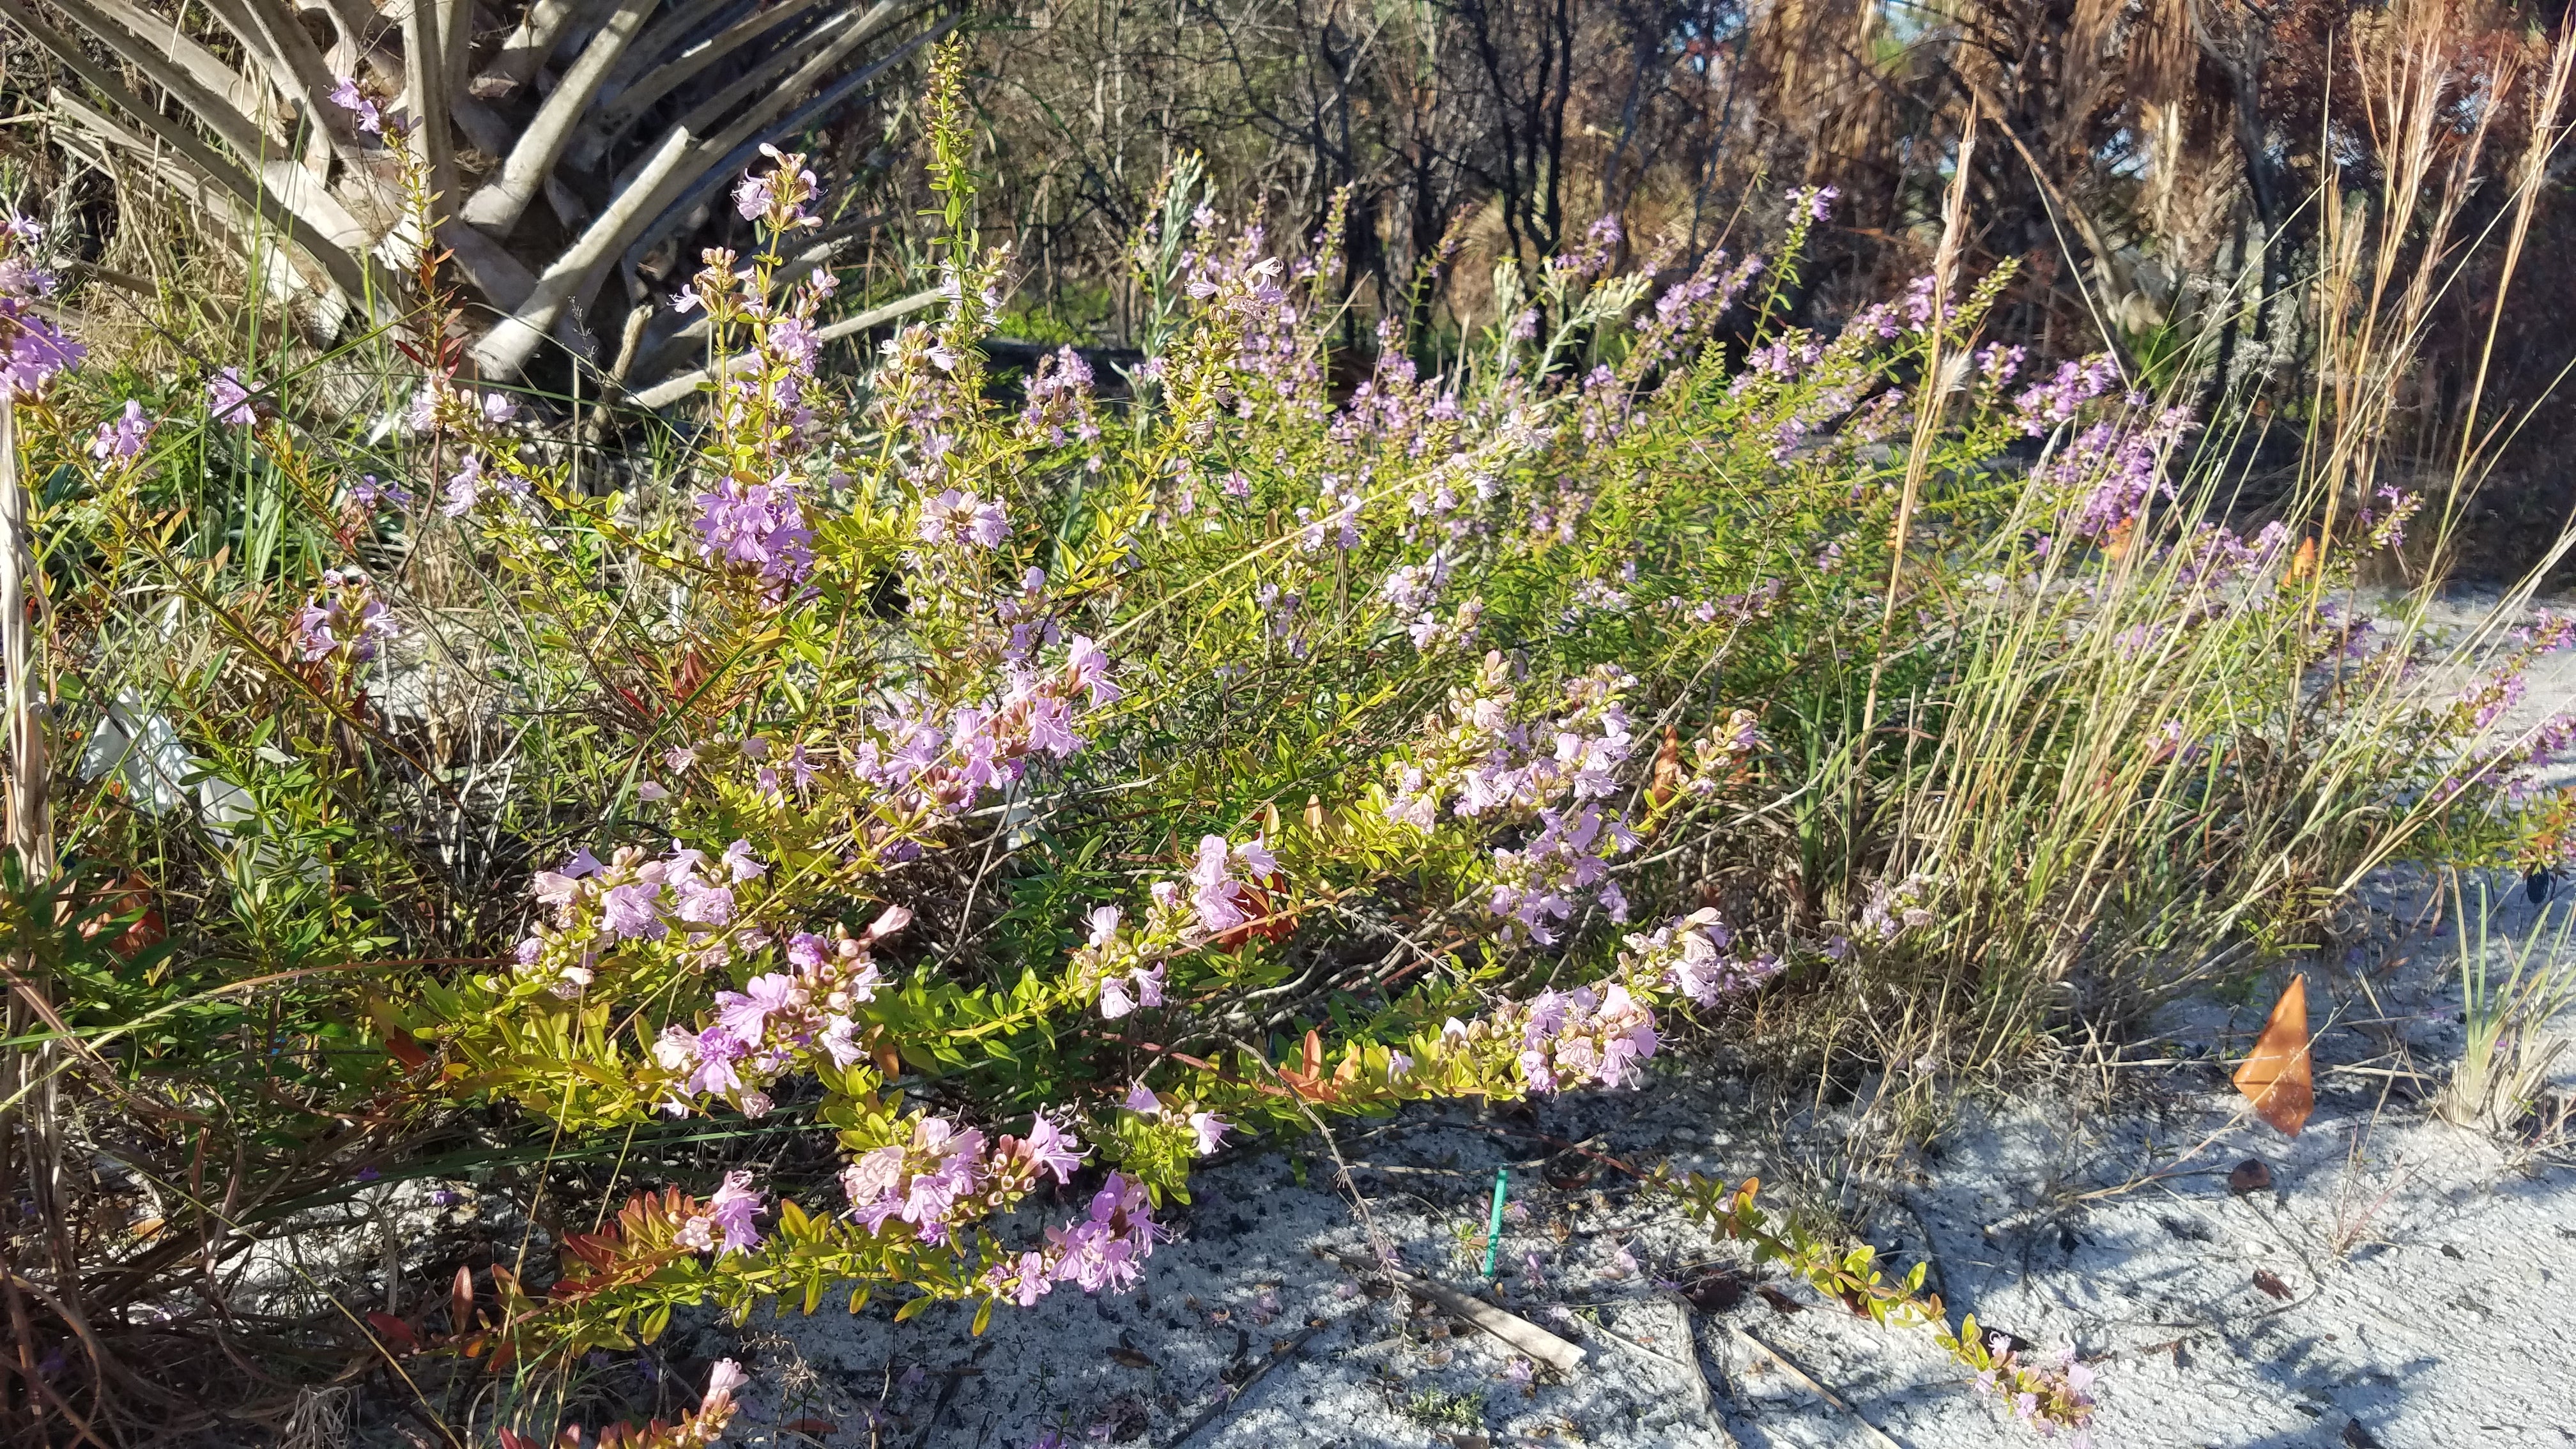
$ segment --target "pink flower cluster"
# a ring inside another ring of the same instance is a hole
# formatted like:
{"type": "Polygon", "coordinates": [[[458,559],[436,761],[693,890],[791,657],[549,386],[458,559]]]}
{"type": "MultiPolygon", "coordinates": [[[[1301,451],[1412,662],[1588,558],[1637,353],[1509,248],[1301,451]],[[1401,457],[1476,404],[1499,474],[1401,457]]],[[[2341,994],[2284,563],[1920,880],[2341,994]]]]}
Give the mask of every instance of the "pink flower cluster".
{"type": "Polygon", "coordinates": [[[2090,1442],[2084,1431],[2095,1406],[2089,1392],[2097,1377],[2070,1349],[2035,1362],[2024,1360],[2009,1336],[1997,1332],[1988,1339],[1993,1362],[1974,1381],[1980,1390],[2003,1398],[2016,1418],[2043,1435],[2061,1427],[2076,1429],[2078,1449],[2090,1442]]]}
{"type": "Polygon", "coordinates": [[[237,366],[225,366],[204,388],[208,410],[216,422],[229,426],[248,427],[259,421],[267,406],[265,399],[258,395],[254,385],[243,378],[237,366]]]}
{"type": "Polygon", "coordinates": [[[1601,992],[1585,985],[1570,992],[1545,991],[1517,1011],[1520,1048],[1517,1061],[1530,1090],[1547,1094],[1595,1084],[1613,1088],[1642,1086],[1643,1074],[1639,1064],[1655,1055],[1658,1043],[1654,1013],[1622,985],[1614,983],[1601,992]]]}
{"type": "Polygon", "coordinates": [[[1131,928],[1117,906],[1099,906],[1087,913],[1087,943],[1073,953],[1070,963],[1075,980],[1097,986],[1103,1018],[1118,1020],[1141,1008],[1159,1008],[1163,1003],[1167,958],[1200,948],[1254,921],[1257,906],[1236,870],[1271,889],[1280,885],[1278,862],[1262,837],[1231,845],[1223,836],[1203,835],[1185,879],[1156,881],[1149,889],[1149,905],[1143,922],[1131,928]]]}
{"type": "Polygon", "coordinates": [[[1935,883],[1928,878],[1917,873],[1892,886],[1884,877],[1872,881],[1870,897],[1858,923],[1859,932],[1883,942],[1891,942],[1906,931],[1930,926],[1936,918],[1921,903],[1935,883]]]}
{"type": "Polygon", "coordinates": [[[24,254],[42,239],[42,226],[12,213],[0,217],[0,384],[33,394],[58,373],[77,367],[86,357],[86,348],[36,310],[36,300],[51,294],[57,284],[54,275],[30,262],[24,254]]]}
{"type": "Polygon", "coordinates": [[[766,872],[745,841],[736,841],[720,857],[723,879],[710,878],[706,854],[675,842],[669,856],[657,857],[637,847],[621,847],[605,865],[586,847],[557,869],[536,874],[531,889],[538,901],[553,909],[553,921],[540,923],[516,948],[521,973],[544,980],[561,996],[576,997],[592,980],[599,958],[632,942],[653,943],[677,935],[694,965],[712,967],[730,959],[734,947],[755,948],[767,939],[755,930],[735,930],[735,887],[766,872]]]}
{"type": "Polygon", "coordinates": [[[951,488],[923,501],[916,532],[923,544],[952,547],[972,546],[985,549],[997,547],[1008,538],[1009,529],[1004,507],[1000,502],[981,499],[973,492],[951,488]]]}
{"type": "Polygon", "coordinates": [[[1629,954],[1624,963],[1634,979],[1640,976],[1703,1007],[1712,1007],[1726,996],[1752,991],[1779,974],[1784,965],[1777,957],[1765,952],[1747,961],[1733,952],[1734,935],[1715,909],[1703,908],[1649,933],[1632,934],[1624,938],[1629,954]]]}
{"type": "MultiPolygon", "coordinates": [[[[1097,442],[1102,434],[1093,410],[1094,372],[1087,361],[1071,345],[1040,359],[1025,385],[1025,404],[1017,422],[1024,437],[1044,440],[1049,446],[1062,447],[1071,439],[1089,445],[1097,442]]],[[[1091,466],[1096,470],[1102,461],[1095,455],[1091,466]]]]}
{"type": "Polygon", "coordinates": [[[90,452],[95,459],[103,463],[128,461],[140,455],[154,427],[139,401],[128,399],[115,419],[99,425],[90,444],[90,452]]]}
{"type": "Polygon", "coordinates": [[[1712,251],[1691,275],[1659,295],[1650,313],[1640,313],[1633,325],[1640,335],[1636,348],[1622,368],[1631,380],[1642,377],[1647,369],[1672,357],[1692,339],[1715,325],[1767,264],[1761,256],[1750,256],[1729,269],[1725,250],[1712,251]]]}
{"type": "Polygon", "coordinates": [[[1380,595],[1403,621],[1404,630],[1416,649],[1423,652],[1463,646],[1474,639],[1485,606],[1482,600],[1471,598],[1462,602],[1447,622],[1440,619],[1434,610],[1452,572],[1452,561],[1445,548],[1437,548],[1420,563],[1398,566],[1379,584],[1380,595]]]}
{"type": "MultiPolygon", "coordinates": [[[[2120,379],[2117,364],[2105,355],[2082,362],[2070,361],[2061,364],[2049,381],[2033,385],[2016,398],[2015,411],[2022,429],[2028,436],[2042,436],[2054,427],[2073,421],[2079,406],[2107,394],[2120,379]]],[[[2021,358],[2018,348],[2005,356],[2016,368],[2021,358]]],[[[1988,355],[1989,376],[1993,375],[1999,361],[1988,355]]]]}
{"type": "Polygon", "coordinates": [[[940,720],[926,701],[906,698],[876,720],[877,737],[863,742],[853,752],[849,769],[857,779],[893,793],[897,807],[947,818],[963,812],[982,791],[1020,779],[1033,756],[1068,758],[1084,746],[1075,727],[1080,710],[1111,704],[1123,696],[1108,656],[1085,635],[1072,638],[1063,664],[1049,670],[1009,667],[1007,692],[988,704],[957,707],[940,720]]]}
{"type": "Polygon", "coordinates": [[[494,488],[509,497],[526,497],[528,482],[494,461],[514,457],[519,441],[507,431],[518,415],[518,403],[505,394],[456,387],[445,378],[432,377],[416,392],[405,421],[415,434],[445,436],[462,450],[456,471],[445,480],[440,514],[457,518],[472,512],[494,488]]]}
{"type": "Polygon", "coordinates": [[[382,599],[374,595],[368,575],[355,564],[324,571],[321,594],[299,611],[294,624],[297,649],[305,663],[317,662],[337,654],[351,663],[366,663],[377,657],[380,641],[399,632],[382,599]]]}
{"type": "Polygon", "coordinates": [[[1063,1184],[1086,1154],[1081,1143],[1041,1112],[1025,1140],[1004,1136],[990,1143],[982,1132],[931,1114],[915,1117],[909,1138],[862,1153],[842,1171],[841,1180],[852,1218],[876,1236],[886,1235],[889,1223],[901,1222],[915,1241],[936,1246],[947,1241],[952,1228],[1006,1207],[1031,1191],[1043,1171],[1063,1184]]]}
{"type": "Polygon", "coordinates": [[[751,1174],[745,1170],[729,1173],[703,1209],[682,1224],[677,1241],[690,1251],[715,1251],[721,1256],[758,1247],[764,1237],[752,1220],[762,1208],[764,1195],[751,1187],[751,1174]]]}
{"type": "Polygon", "coordinates": [[[848,1068],[865,1055],[856,1035],[855,1008],[874,1000],[883,978],[872,956],[873,945],[910,923],[910,910],[896,906],[883,913],[859,938],[795,933],[788,938],[785,954],[790,971],[761,973],[750,978],[741,991],[719,990],[714,994],[715,1022],[696,1031],[676,1023],[667,1025],[652,1047],[655,1064],[663,1075],[664,1111],[683,1116],[700,1097],[722,1097],[749,1117],[765,1116],[772,1104],[764,1088],[802,1063],[824,1057],[836,1068],[848,1068]]]}
{"type": "Polygon", "coordinates": [[[1387,812],[1392,819],[1426,830],[1436,827],[1445,801],[1460,820],[1517,812],[1539,827],[1518,849],[1498,848],[1493,853],[1495,886],[1489,908],[1512,928],[1543,944],[1583,905],[1597,903],[1616,921],[1626,919],[1626,898],[1610,874],[1608,857],[1628,851],[1637,839],[1622,813],[1603,804],[1618,788],[1617,772],[1634,750],[1635,740],[1621,698],[1634,679],[1609,666],[1598,667],[1565,686],[1566,711],[1553,719],[1525,725],[1511,718],[1516,695],[1501,655],[1488,654],[1476,689],[1452,691],[1450,723],[1433,716],[1413,757],[1399,765],[1387,812]]]}
{"type": "Polygon", "coordinates": [[[1195,1155],[1204,1157],[1216,1152],[1234,1126],[1223,1117],[1203,1110],[1176,1111],[1166,1105],[1161,1097],[1139,1080],[1132,1084],[1122,1104],[1126,1110],[1143,1118],[1156,1120],[1188,1130],[1195,1155]]]}
{"type": "Polygon", "coordinates": [[[805,580],[812,568],[812,531],[807,525],[793,474],[783,472],[767,483],[746,483],[735,477],[724,478],[716,488],[696,494],[699,515],[693,526],[700,537],[701,557],[760,580],[776,595],[805,580]]]}
{"type": "Polygon", "coordinates": [[[1027,1307],[1061,1282],[1072,1282],[1088,1293],[1127,1290],[1135,1285],[1156,1241],[1168,1233],[1153,1219],[1150,1195],[1143,1183],[1113,1171],[1090,1202],[1086,1216],[1068,1226],[1046,1228],[1044,1250],[1021,1253],[1014,1262],[998,1266],[987,1275],[986,1285],[1027,1307]]]}
{"type": "MultiPolygon", "coordinates": [[[[718,409],[730,473],[767,478],[768,495],[752,498],[752,488],[711,490],[698,496],[711,555],[720,534],[728,561],[755,569],[778,591],[801,577],[803,519],[794,462],[821,441],[824,420],[808,402],[823,342],[812,318],[838,288],[837,274],[817,267],[782,296],[773,297],[775,252],[756,257],[750,266],[727,247],[702,251],[702,267],[670,301],[681,314],[704,308],[710,327],[721,335],[736,327],[747,330],[755,365],[728,370],[718,380],[718,409]],[[752,558],[731,551],[746,535],[760,541],[752,558]]],[[[807,209],[819,186],[803,155],[762,145],[768,170],[747,172],[734,192],[738,213],[761,224],[772,244],[790,233],[821,224],[807,209]]]]}
{"type": "Polygon", "coordinates": [[[2225,526],[2203,522],[2176,545],[2179,582],[2185,586],[2216,590],[2243,582],[2272,582],[2266,576],[2286,555],[2290,532],[2286,524],[2276,521],[2266,526],[2250,543],[2225,526]]]}
{"type": "Polygon", "coordinates": [[[356,130],[362,134],[399,139],[404,133],[406,125],[398,118],[388,116],[353,76],[335,76],[335,84],[325,97],[330,103],[350,113],[356,130]]]}
{"type": "Polygon", "coordinates": [[[765,142],[759,151],[773,163],[769,173],[746,172],[735,191],[736,208],[742,219],[763,222],[774,234],[819,226],[823,223],[806,209],[806,204],[817,197],[820,189],[814,172],[805,165],[805,156],[784,154],[765,142]]]}
{"type": "Polygon", "coordinates": [[[2164,459],[2193,423],[2187,409],[2168,409],[2142,427],[2107,420],[2093,424],[2074,437],[2048,464],[2033,471],[2033,479],[2042,484],[2085,490],[2083,498],[2062,525],[2063,530],[2099,541],[2108,539],[2114,531],[2137,520],[2154,497],[2174,497],[2175,485],[2164,476],[2164,459]]]}
{"type": "MultiPolygon", "coordinates": [[[[1251,920],[1244,883],[1234,878],[1233,867],[1238,861],[1254,880],[1269,880],[1278,874],[1277,860],[1260,837],[1234,845],[1219,836],[1203,835],[1188,877],[1194,934],[1211,937],[1229,932],[1251,920]]],[[[1168,898],[1158,893],[1158,903],[1168,898]]]]}

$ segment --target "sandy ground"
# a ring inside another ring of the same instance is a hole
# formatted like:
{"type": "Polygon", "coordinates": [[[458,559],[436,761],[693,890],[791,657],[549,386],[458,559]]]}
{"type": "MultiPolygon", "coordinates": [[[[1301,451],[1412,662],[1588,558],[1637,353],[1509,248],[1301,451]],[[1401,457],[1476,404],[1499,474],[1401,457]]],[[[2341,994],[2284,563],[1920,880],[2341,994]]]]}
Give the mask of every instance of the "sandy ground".
{"type": "MultiPolygon", "coordinates": [[[[1172,1444],[1250,1368],[1268,1370],[1185,1442],[1200,1446],[1863,1444],[1868,1431],[1740,1342],[1738,1329],[1767,1344],[1898,1444],[1927,1448],[2031,1441],[1920,1330],[1883,1330],[1714,1241],[1660,1197],[1539,1139],[1578,1140],[1629,1163],[1788,1183],[1780,1199],[1834,1198],[1852,1108],[1760,1109],[1726,1073],[1682,1069],[1637,1096],[1561,1098],[1522,1118],[1425,1109],[1340,1139],[1370,1222],[1415,1272],[1470,1289],[1496,1166],[1513,1166],[1500,1281],[1484,1295],[1588,1349],[1575,1372],[1514,1382],[1509,1349],[1398,1292],[1372,1292],[1318,1249],[1366,1257],[1368,1235],[1326,1156],[1265,1153],[1209,1169],[1138,1295],[1095,1300],[1065,1292],[970,1339],[964,1315],[934,1313],[896,1334],[881,1310],[700,1329],[697,1352],[738,1354],[757,1369],[756,1418],[740,1424],[744,1442],[1013,1449],[1046,1441],[1172,1444]],[[1730,1265],[1765,1286],[1727,1312],[1690,1312],[1659,1286],[1730,1265]],[[1695,1406],[1684,1361],[1715,1385],[1714,1420],[1695,1406]]],[[[2433,1119],[2426,1104],[2461,1041],[2450,935],[2402,937],[2427,896],[2396,879],[2373,892],[2387,941],[2309,978],[2320,1103],[2296,1141],[2246,1117],[2225,1076],[2259,1027],[2281,976],[2265,976],[2236,1004],[2204,997],[2164,1011],[2151,1035],[2118,1053],[2073,1056],[2040,1089],[1969,1100],[1901,1186],[1851,1218],[1900,1267],[1927,1257],[1950,1306],[2049,1350],[2072,1348],[2099,1373],[2095,1444],[2154,1446],[2576,1446],[2576,1170],[2564,1142],[2473,1132],[2433,1119]],[[2269,1189],[2232,1192],[2229,1171],[2251,1156],[2268,1166],[2269,1189]]],[[[2492,922],[2507,937],[2571,907],[2532,908],[2517,893],[2492,922]]]]}

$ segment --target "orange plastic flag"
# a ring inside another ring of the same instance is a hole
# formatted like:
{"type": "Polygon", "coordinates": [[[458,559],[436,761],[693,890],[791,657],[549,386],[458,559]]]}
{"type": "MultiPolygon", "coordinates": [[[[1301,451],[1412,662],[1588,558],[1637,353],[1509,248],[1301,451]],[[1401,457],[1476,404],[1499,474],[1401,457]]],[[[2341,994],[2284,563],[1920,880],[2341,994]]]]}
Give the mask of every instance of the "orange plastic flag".
{"type": "Polygon", "coordinates": [[[2275,1005],[2251,1053],[2234,1075],[2234,1085],[2251,1101],[2257,1114],[2286,1135],[2296,1137],[2313,1110],[2314,1103],[2303,975],[2294,975],[2275,1005]]]}

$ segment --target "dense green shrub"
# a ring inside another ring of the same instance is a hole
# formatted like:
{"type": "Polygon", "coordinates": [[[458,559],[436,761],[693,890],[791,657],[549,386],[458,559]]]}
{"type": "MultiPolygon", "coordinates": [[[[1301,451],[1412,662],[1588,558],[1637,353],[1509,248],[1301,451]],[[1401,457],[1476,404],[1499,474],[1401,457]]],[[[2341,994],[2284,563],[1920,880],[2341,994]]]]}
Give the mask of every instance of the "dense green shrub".
{"type": "MultiPolygon", "coordinates": [[[[560,1281],[375,1316],[387,1352],[434,1342],[499,1364],[652,1338],[680,1306],[873,1295],[997,1308],[1133,1283],[1195,1161],[1239,1133],[1299,1133],[1415,1099],[1643,1086],[1670,1031],[1793,1030],[1871,1000],[1863,1044],[1991,1059],[2094,1003],[2161,987],[2228,950],[2288,950],[2359,871],[2404,853],[2497,859],[2546,805],[2526,785],[2564,733],[2490,739],[2518,666],[2565,634],[2435,647],[2400,599],[2393,630],[2366,630],[2343,586],[2415,506],[2395,493],[2329,537],[2302,511],[2241,533],[2182,458],[2191,420],[2127,389],[2107,360],[2041,366],[1977,334],[2000,283],[1928,279],[1825,336],[1775,320],[1823,193],[1800,194],[1782,255],[1614,271],[1615,220],[1532,274],[1497,269],[1498,323],[1436,373],[1385,328],[1354,391],[1330,387],[1340,259],[1213,216],[1180,166],[1136,252],[1155,323],[1143,363],[1113,388],[1070,346],[1005,380],[978,353],[1008,278],[972,240],[956,52],[930,98],[946,309],[889,339],[858,390],[823,366],[814,324],[831,276],[780,277],[812,188],[797,156],[772,157],[736,193],[771,249],[714,254],[675,304],[709,314],[718,358],[703,425],[609,467],[519,400],[471,382],[436,300],[395,333],[289,373],[238,363],[203,378],[205,401],[126,411],[104,366],[19,403],[40,486],[58,720],[83,732],[57,806],[71,900],[19,879],[16,929],[77,1064],[122,1117],[92,1136],[158,1184],[151,1232],[85,1240],[78,1292],[190,1319],[186,1274],[208,1233],[260,1233],[393,1176],[451,1177],[533,1157],[610,1163],[603,1194],[692,1141],[713,1193],[645,1192],[600,1230],[562,1235],[560,1281]],[[1004,1220],[1080,1172],[1089,1209],[1031,1234],[1004,1220]]],[[[1770,1246],[1881,1308],[1912,1300],[1812,1241],[1770,1246]]],[[[2025,1366],[2001,1379],[2080,1421],[2081,1386],[2025,1366]]],[[[1693,1201],[1735,1231],[1761,1222],[1702,1183],[1693,1201]]]]}

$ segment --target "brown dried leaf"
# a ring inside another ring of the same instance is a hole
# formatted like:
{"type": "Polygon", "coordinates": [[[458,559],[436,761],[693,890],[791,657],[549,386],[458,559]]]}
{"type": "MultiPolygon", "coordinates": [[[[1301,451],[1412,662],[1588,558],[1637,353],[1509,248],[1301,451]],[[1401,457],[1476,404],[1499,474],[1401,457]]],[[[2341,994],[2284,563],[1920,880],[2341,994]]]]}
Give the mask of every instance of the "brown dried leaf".
{"type": "Polygon", "coordinates": [[[1114,1361],[1126,1367],[1140,1369],[1149,1369],[1157,1367],[1156,1361],[1142,1352],[1127,1347],[1115,1347],[1108,1350],[1108,1356],[1114,1361]]]}
{"type": "Polygon", "coordinates": [[[2285,585],[2293,585],[2305,582],[2316,576],[2318,552],[2315,539],[2311,536],[2303,538],[2284,579],[2285,585]]]}
{"type": "Polygon", "coordinates": [[[1704,1274],[1685,1285],[1682,1291],[1693,1307],[1709,1312],[1729,1312],[1740,1304],[1747,1290],[1747,1284],[1742,1278],[1730,1271],[1717,1271],[1704,1274]]]}
{"type": "Polygon", "coordinates": [[[2293,1291],[2284,1281],[2267,1270],[2258,1270],[2253,1275],[2254,1286],[2269,1295],[2279,1300],[2288,1301],[2293,1295],[2293,1291]]]}
{"type": "Polygon", "coordinates": [[[2249,1157],[2235,1166],[2229,1173],[2228,1184],[2232,1194],[2243,1196],[2270,1189],[2273,1185],[2273,1175],[2262,1159],[2249,1157]]]}
{"type": "Polygon", "coordinates": [[[1785,1292],[1775,1287],[1766,1284],[1757,1286],[1755,1292],[1778,1314],[1789,1315],[1803,1311],[1803,1306],[1785,1292]]]}
{"type": "Polygon", "coordinates": [[[2121,520],[2113,529],[2105,542],[2104,549],[2108,556],[2115,561],[2125,559],[2133,545],[2136,519],[2132,517],[2121,520]]]}
{"type": "Polygon", "coordinates": [[[1668,724],[1664,739],[1655,759],[1647,798],[1652,808],[1660,809],[1677,791],[1681,775],[1679,735],[1676,725],[1668,724]]]}
{"type": "Polygon", "coordinates": [[[2312,1112],[2314,1104],[2303,975],[2294,975],[2273,1009],[2251,1053],[2234,1075],[2234,1085],[2251,1101],[2258,1116],[2285,1134],[2295,1138],[2312,1112]]]}

